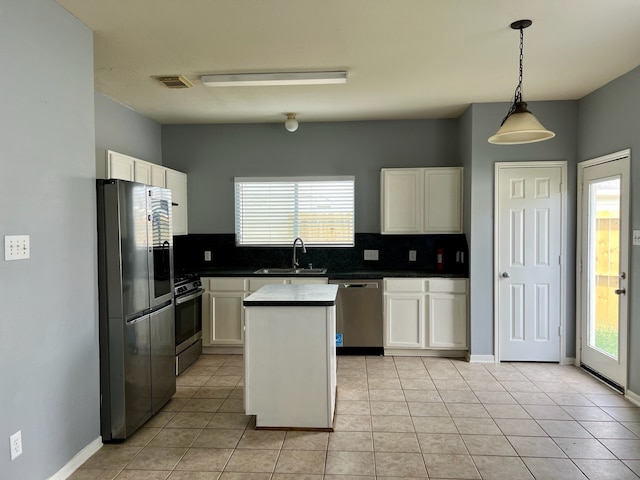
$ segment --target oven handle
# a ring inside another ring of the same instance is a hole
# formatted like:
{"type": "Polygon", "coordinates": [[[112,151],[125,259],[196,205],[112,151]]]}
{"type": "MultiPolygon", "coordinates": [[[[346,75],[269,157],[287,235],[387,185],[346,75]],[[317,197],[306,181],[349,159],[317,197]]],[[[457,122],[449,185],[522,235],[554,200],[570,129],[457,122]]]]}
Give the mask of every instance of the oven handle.
{"type": "Polygon", "coordinates": [[[202,296],[203,295],[205,290],[203,289],[198,289],[195,293],[182,297],[177,297],[175,301],[176,305],[178,305],[182,304],[186,302],[202,296]]]}

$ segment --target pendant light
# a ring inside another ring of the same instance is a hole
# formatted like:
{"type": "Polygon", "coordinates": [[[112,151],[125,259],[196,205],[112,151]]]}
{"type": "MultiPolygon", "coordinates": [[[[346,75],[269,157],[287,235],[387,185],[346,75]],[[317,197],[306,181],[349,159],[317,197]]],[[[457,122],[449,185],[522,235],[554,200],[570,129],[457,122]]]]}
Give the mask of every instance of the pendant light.
{"type": "Polygon", "coordinates": [[[520,31],[519,77],[518,84],[515,90],[514,101],[502,122],[500,127],[496,133],[488,139],[489,143],[500,145],[509,145],[539,142],[553,138],[555,133],[545,128],[527,108],[527,103],[522,100],[523,56],[523,30],[532,25],[532,20],[519,20],[511,24],[512,29],[520,31]]]}
{"type": "Polygon", "coordinates": [[[284,124],[286,129],[290,132],[295,132],[298,128],[298,122],[296,119],[296,114],[294,113],[288,113],[284,124]]]}

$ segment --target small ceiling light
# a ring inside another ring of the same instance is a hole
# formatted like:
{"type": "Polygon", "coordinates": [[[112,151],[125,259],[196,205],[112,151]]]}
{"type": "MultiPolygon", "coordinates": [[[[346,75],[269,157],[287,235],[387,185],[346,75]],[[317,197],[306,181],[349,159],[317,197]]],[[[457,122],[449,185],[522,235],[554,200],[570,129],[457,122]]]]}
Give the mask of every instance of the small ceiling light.
{"type": "Polygon", "coordinates": [[[514,101],[502,122],[500,127],[496,133],[488,139],[489,143],[500,145],[507,145],[531,143],[547,140],[554,137],[555,133],[545,128],[527,108],[527,103],[522,100],[523,56],[523,30],[532,25],[532,20],[519,20],[511,24],[511,28],[515,30],[520,30],[519,82],[515,90],[514,101]]]}
{"type": "Polygon", "coordinates": [[[216,87],[259,86],[305,85],[344,84],[347,82],[347,71],[318,71],[316,72],[297,72],[263,73],[233,74],[225,74],[207,75],[201,76],[201,81],[205,86],[216,87]]]}
{"type": "Polygon", "coordinates": [[[294,113],[288,113],[284,124],[286,129],[290,132],[295,132],[298,128],[299,125],[297,120],[296,119],[296,114],[294,113]]]}

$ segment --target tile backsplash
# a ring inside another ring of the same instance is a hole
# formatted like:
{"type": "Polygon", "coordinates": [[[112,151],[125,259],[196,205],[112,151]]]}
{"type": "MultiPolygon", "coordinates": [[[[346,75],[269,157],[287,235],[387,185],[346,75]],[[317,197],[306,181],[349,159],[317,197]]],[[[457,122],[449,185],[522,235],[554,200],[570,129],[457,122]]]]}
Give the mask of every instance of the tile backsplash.
{"type": "MultiPolygon", "coordinates": [[[[443,273],[460,274],[468,274],[468,247],[465,234],[397,235],[385,235],[369,233],[355,233],[355,247],[307,247],[307,253],[303,254],[301,248],[297,250],[300,267],[308,267],[310,263],[317,268],[324,268],[339,272],[375,270],[400,270],[423,271],[428,274],[438,272],[437,263],[437,250],[442,249],[443,273]],[[378,260],[364,260],[364,250],[378,250],[378,260]],[[410,251],[415,251],[415,261],[410,261],[410,251]]],[[[236,247],[234,234],[191,234],[174,237],[174,257],[176,273],[212,269],[256,269],[266,267],[278,268],[291,266],[292,256],[292,247],[236,247]],[[211,261],[205,261],[205,251],[211,251],[211,261]]]]}

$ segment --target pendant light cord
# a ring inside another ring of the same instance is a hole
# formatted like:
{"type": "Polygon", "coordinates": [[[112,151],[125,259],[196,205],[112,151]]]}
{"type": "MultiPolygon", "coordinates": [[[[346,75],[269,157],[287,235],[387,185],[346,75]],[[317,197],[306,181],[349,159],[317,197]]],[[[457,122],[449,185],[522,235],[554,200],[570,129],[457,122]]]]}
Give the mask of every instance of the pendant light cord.
{"type": "Polygon", "coordinates": [[[519,28],[520,34],[520,42],[519,49],[520,47],[519,60],[519,74],[518,83],[515,90],[514,95],[514,100],[506,115],[500,124],[503,125],[509,116],[513,114],[516,111],[518,103],[522,102],[522,91],[523,69],[523,27],[519,28]]]}
{"type": "Polygon", "coordinates": [[[523,28],[520,28],[520,44],[519,67],[519,75],[518,84],[515,90],[514,100],[514,104],[522,101],[522,92],[523,70],[523,28]]]}

